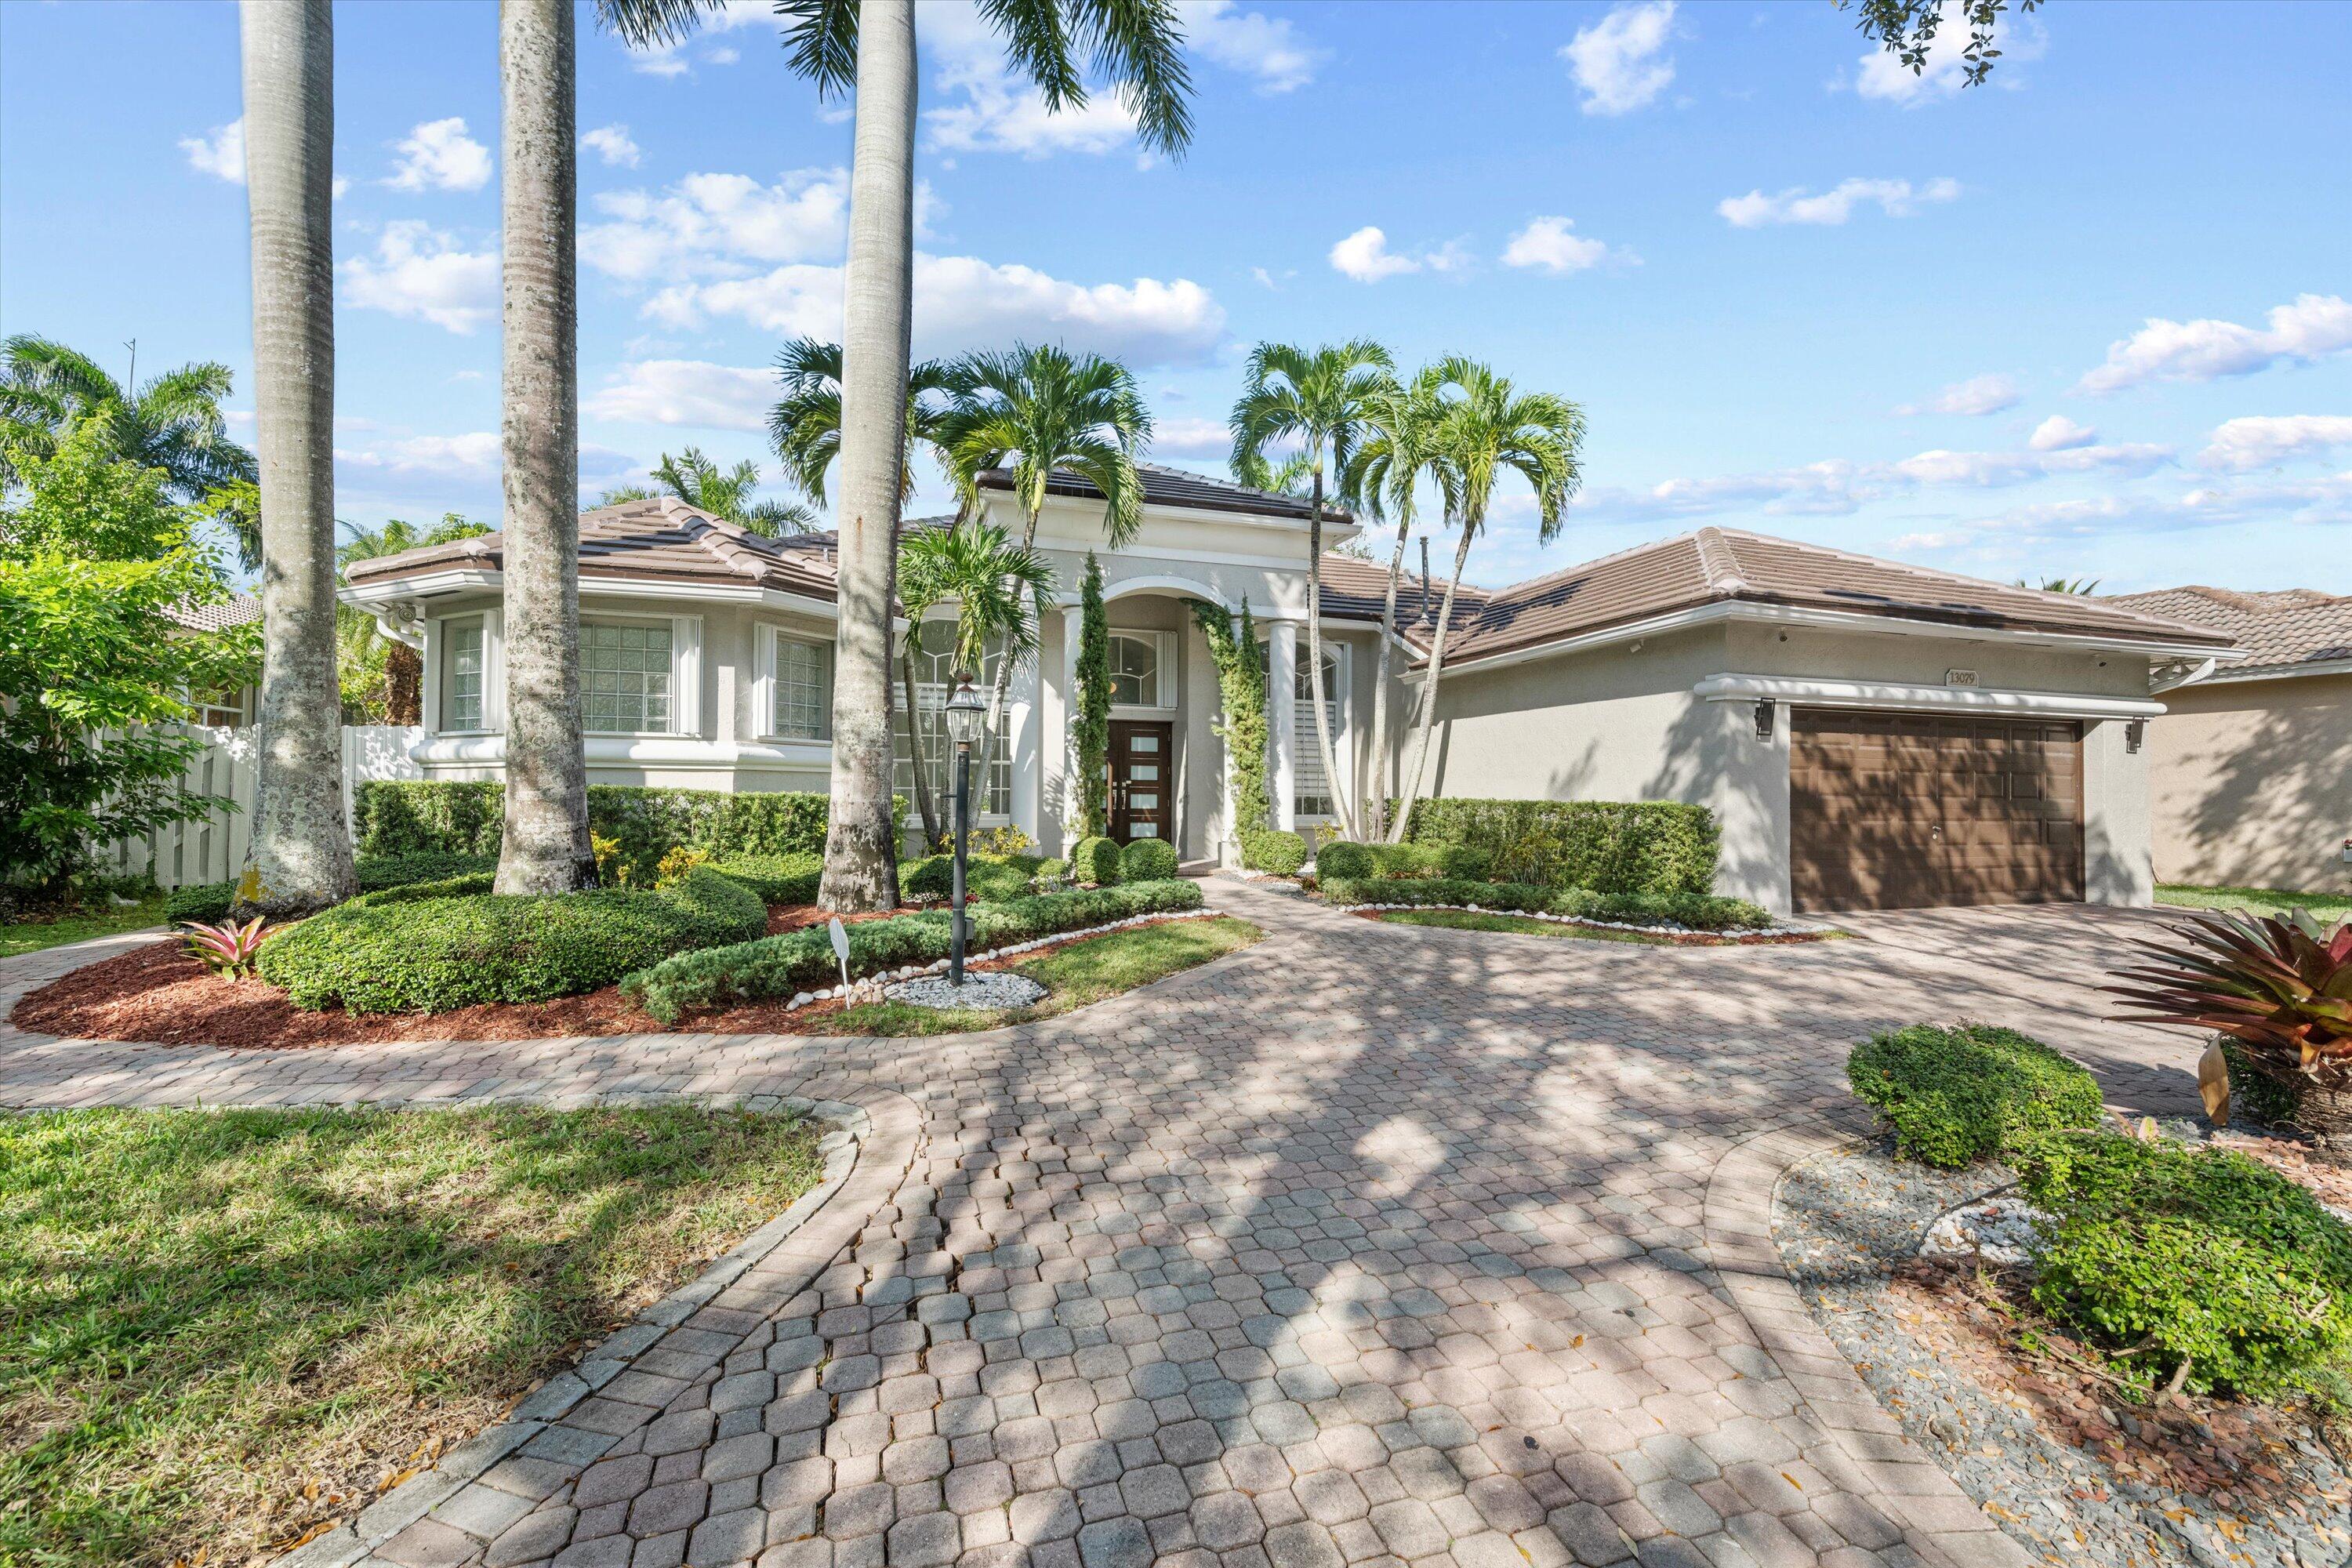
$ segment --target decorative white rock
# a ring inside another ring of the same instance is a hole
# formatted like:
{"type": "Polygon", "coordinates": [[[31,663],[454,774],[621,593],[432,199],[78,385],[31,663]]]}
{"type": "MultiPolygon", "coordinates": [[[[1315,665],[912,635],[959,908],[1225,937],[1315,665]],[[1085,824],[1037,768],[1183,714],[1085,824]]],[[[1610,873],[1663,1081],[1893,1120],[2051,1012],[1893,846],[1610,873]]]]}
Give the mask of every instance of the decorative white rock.
{"type": "Polygon", "coordinates": [[[963,985],[958,988],[940,977],[925,977],[888,986],[886,994],[893,1000],[932,1008],[1002,1009],[1028,1005],[1047,994],[1047,987],[1025,976],[1002,972],[967,973],[963,985]]]}

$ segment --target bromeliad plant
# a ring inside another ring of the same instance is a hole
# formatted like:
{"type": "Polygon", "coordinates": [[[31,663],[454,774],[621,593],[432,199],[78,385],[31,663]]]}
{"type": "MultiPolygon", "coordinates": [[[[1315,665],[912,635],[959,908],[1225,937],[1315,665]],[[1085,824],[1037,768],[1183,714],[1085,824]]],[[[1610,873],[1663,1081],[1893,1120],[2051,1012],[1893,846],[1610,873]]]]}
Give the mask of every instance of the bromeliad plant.
{"type": "Polygon", "coordinates": [[[223,981],[234,982],[252,973],[262,943],[268,932],[264,917],[257,916],[246,922],[226,921],[216,924],[189,921],[181,927],[190,952],[223,981]]]}
{"type": "Polygon", "coordinates": [[[2294,1094],[2293,1122],[2330,1150],[2352,1152],[2352,922],[2340,923],[2331,931],[2304,910],[2282,918],[2219,912],[2190,917],[2188,924],[2168,928],[2187,945],[2151,945],[2152,954],[2165,963],[2119,972],[2120,984],[2103,988],[2126,999],[2120,1018],[2202,1026],[2234,1043],[2243,1062],[2294,1094]]]}

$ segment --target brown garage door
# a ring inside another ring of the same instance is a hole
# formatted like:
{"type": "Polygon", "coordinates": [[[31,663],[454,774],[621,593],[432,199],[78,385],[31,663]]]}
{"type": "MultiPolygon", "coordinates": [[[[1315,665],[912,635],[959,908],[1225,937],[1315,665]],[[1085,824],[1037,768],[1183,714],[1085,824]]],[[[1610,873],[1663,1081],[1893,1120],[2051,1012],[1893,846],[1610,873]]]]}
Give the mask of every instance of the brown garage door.
{"type": "Polygon", "coordinates": [[[1801,709],[1792,714],[1790,766],[1792,896],[1800,911],[2081,900],[2083,884],[2081,730],[2076,723],[1801,709]]]}

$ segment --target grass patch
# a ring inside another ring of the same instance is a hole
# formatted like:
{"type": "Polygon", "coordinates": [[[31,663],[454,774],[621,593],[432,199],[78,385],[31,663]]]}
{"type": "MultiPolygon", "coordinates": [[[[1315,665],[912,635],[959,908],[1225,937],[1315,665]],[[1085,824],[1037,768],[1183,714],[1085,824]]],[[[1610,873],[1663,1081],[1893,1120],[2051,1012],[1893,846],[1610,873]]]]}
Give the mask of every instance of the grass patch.
{"type": "Polygon", "coordinates": [[[1056,1016],[1156,981],[1255,943],[1265,933],[1252,922],[1229,917],[1169,921],[1076,941],[1014,967],[1014,971],[1049,987],[1047,996],[1026,1007],[1008,1009],[936,1009],[887,1001],[853,1006],[824,1019],[824,1032],[891,1037],[933,1035],[993,1028],[1056,1016]]]}
{"type": "Polygon", "coordinates": [[[680,1106],[589,1110],[84,1111],[0,1116],[0,1563],[160,1564],[176,1556],[244,1562],[325,1521],[351,1517],[402,1474],[497,1417],[514,1397],[815,1184],[817,1128],[799,1119],[680,1106]]]}
{"type": "Polygon", "coordinates": [[[85,911],[53,920],[0,923],[0,957],[7,957],[100,937],[118,934],[163,923],[165,918],[163,895],[158,894],[131,907],[85,911]]]}
{"type": "Polygon", "coordinates": [[[2200,909],[2242,910],[2256,915],[2282,915],[2294,909],[2305,909],[2320,921],[2334,921],[2352,918],[2352,894],[2308,892],[2244,887],[2158,884],[2156,896],[2158,905],[2200,909]]]}
{"type": "Polygon", "coordinates": [[[1440,910],[1402,910],[1379,912],[1378,918],[1388,923],[1559,938],[1573,938],[1647,945],[1675,945],[1669,938],[1647,932],[1586,926],[1479,911],[1440,910]]]}

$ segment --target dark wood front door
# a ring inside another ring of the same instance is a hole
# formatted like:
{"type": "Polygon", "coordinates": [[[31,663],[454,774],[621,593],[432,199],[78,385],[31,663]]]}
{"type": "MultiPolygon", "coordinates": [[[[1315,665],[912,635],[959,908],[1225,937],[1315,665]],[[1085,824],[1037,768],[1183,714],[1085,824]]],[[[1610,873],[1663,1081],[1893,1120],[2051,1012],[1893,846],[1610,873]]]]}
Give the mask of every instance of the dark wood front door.
{"type": "Polygon", "coordinates": [[[1110,836],[1123,845],[1145,837],[1173,842],[1175,820],[1173,786],[1172,725],[1167,722],[1112,721],[1108,738],[1110,836]]]}
{"type": "Polygon", "coordinates": [[[1791,897],[1799,911],[1906,908],[2082,900],[2084,856],[2081,729],[2076,722],[1801,709],[1792,714],[1790,764],[1791,897]]]}

